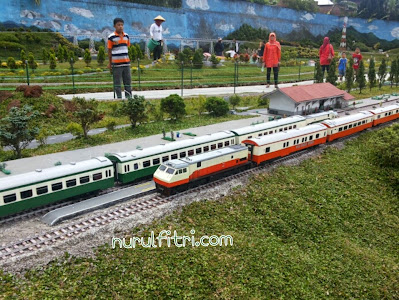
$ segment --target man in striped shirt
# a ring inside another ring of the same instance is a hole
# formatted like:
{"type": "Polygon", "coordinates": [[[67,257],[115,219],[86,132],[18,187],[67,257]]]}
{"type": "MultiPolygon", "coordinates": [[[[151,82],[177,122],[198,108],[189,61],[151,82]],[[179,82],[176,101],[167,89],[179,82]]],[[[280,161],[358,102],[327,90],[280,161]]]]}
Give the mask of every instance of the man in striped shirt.
{"type": "Polygon", "coordinates": [[[130,61],[128,53],[128,48],[130,44],[129,36],[123,31],[124,23],[123,19],[119,18],[115,18],[114,21],[115,32],[109,35],[108,40],[108,53],[109,61],[108,68],[112,68],[114,81],[115,91],[118,98],[122,98],[121,91],[121,84],[123,79],[123,83],[125,91],[125,98],[131,97],[131,78],[130,61]]]}

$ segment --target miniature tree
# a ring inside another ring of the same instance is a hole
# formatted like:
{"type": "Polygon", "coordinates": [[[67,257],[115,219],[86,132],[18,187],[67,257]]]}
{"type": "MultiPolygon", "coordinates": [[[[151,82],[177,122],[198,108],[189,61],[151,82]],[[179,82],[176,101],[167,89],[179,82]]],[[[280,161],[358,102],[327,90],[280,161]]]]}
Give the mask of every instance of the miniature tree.
{"type": "Polygon", "coordinates": [[[13,57],[9,57],[7,61],[7,67],[13,71],[17,68],[15,59],[13,57]]]}
{"type": "Polygon", "coordinates": [[[370,91],[375,86],[376,82],[376,78],[375,63],[374,58],[371,58],[370,60],[370,64],[368,74],[369,83],[370,91]]]}
{"type": "Polygon", "coordinates": [[[385,58],[383,58],[380,66],[379,67],[378,73],[379,81],[379,88],[381,89],[383,84],[384,84],[387,71],[387,66],[385,58]]]}
{"type": "Polygon", "coordinates": [[[396,87],[398,86],[399,80],[399,56],[396,61],[396,67],[397,65],[396,71],[394,75],[394,79],[396,87]]]}
{"type": "Polygon", "coordinates": [[[131,45],[128,49],[128,54],[131,62],[137,61],[136,60],[138,57],[137,49],[135,45],[131,45]]]}
{"type": "Polygon", "coordinates": [[[209,113],[210,113],[215,116],[221,116],[226,115],[229,110],[229,108],[228,104],[223,98],[217,97],[208,97],[205,106],[209,113]]]}
{"type": "Polygon", "coordinates": [[[8,115],[1,119],[0,124],[0,143],[4,146],[10,146],[17,158],[21,158],[22,154],[22,150],[26,148],[29,144],[36,136],[39,132],[39,130],[36,126],[32,126],[32,121],[40,114],[36,111],[33,111],[31,106],[26,105],[22,108],[16,107],[11,108],[8,115]]]}
{"type": "Polygon", "coordinates": [[[77,60],[77,56],[76,58],[74,51],[73,52],[72,50],[68,52],[68,61],[72,67],[73,64],[74,66],[74,64],[77,60]]]}
{"type": "Polygon", "coordinates": [[[174,121],[177,121],[181,119],[186,113],[184,100],[180,96],[176,94],[173,94],[161,100],[161,110],[169,114],[174,121]]]}
{"type": "Polygon", "coordinates": [[[74,116],[77,121],[81,126],[83,131],[83,135],[86,140],[88,137],[88,132],[90,129],[91,125],[103,119],[103,113],[98,110],[98,103],[95,99],[87,100],[81,97],[74,97],[72,100],[73,104],[76,108],[76,111],[74,112],[74,116]]]}
{"type": "Polygon", "coordinates": [[[234,95],[230,97],[229,100],[229,101],[232,106],[234,110],[236,106],[240,103],[241,99],[241,97],[237,95],[234,95]]]}
{"type": "Polygon", "coordinates": [[[97,57],[97,61],[99,65],[103,65],[103,64],[105,60],[105,50],[104,46],[100,46],[99,49],[97,57]]]}
{"type": "Polygon", "coordinates": [[[142,96],[134,95],[133,97],[129,97],[127,100],[122,102],[121,113],[124,115],[128,116],[130,121],[132,129],[133,128],[135,128],[139,122],[141,123],[147,119],[145,98],[142,96]]]}
{"type": "Polygon", "coordinates": [[[32,52],[29,52],[28,59],[28,63],[29,67],[33,70],[34,73],[34,71],[38,66],[38,65],[35,60],[34,56],[32,52]]]}
{"type": "Polygon", "coordinates": [[[22,62],[22,67],[25,68],[26,66],[26,62],[27,58],[26,54],[24,50],[21,50],[20,54],[20,58],[22,62]]]}
{"type": "Polygon", "coordinates": [[[350,58],[349,61],[349,66],[347,69],[345,77],[346,87],[348,93],[350,93],[351,89],[353,88],[354,78],[354,72],[353,65],[354,63],[353,58],[350,58]]]}
{"type": "Polygon", "coordinates": [[[199,50],[196,50],[193,56],[193,61],[192,59],[193,67],[197,69],[201,69],[203,66],[203,50],[201,49],[197,49],[199,50]]]}
{"type": "Polygon", "coordinates": [[[142,59],[144,59],[144,54],[141,49],[139,44],[134,45],[136,46],[136,48],[137,58],[142,59]]]}
{"type": "Polygon", "coordinates": [[[391,87],[391,89],[392,89],[395,79],[395,75],[397,72],[397,60],[392,60],[391,65],[391,69],[389,75],[389,79],[391,87]]]}
{"type": "Polygon", "coordinates": [[[316,62],[315,69],[315,83],[323,83],[324,80],[323,75],[322,69],[320,63],[318,62],[316,62]]]}
{"type": "Polygon", "coordinates": [[[90,50],[87,48],[86,47],[84,54],[84,60],[86,64],[87,67],[89,67],[92,57],[91,56],[90,50]]]}
{"type": "Polygon", "coordinates": [[[357,77],[357,81],[359,89],[360,94],[362,91],[366,86],[365,69],[363,60],[361,60],[359,66],[358,74],[357,77]]]}
{"type": "Polygon", "coordinates": [[[47,64],[49,57],[49,53],[44,47],[42,50],[42,60],[43,64],[47,64]]]}
{"type": "Polygon", "coordinates": [[[55,54],[50,54],[49,62],[50,66],[49,64],[50,69],[54,70],[55,68],[56,70],[56,66],[57,66],[55,54]]]}
{"type": "Polygon", "coordinates": [[[69,51],[66,45],[64,46],[63,47],[63,55],[64,61],[67,61],[68,60],[69,52],[69,51]]]}
{"type": "Polygon", "coordinates": [[[64,49],[62,45],[60,44],[59,44],[57,52],[57,57],[59,62],[62,63],[64,60],[64,49]]]}
{"type": "Polygon", "coordinates": [[[336,67],[336,62],[335,58],[331,61],[327,76],[326,81],[334,85],[336,85],[337,79],[338,79],[336,67]]]}
{"type": "Polygon", "coordinates": [[[212,53],[210,60],[212,63],[212,67],[216,68],[216,67],[219,63],[220,62],[220,58],[217,57],[213,54],[212,53]]]}

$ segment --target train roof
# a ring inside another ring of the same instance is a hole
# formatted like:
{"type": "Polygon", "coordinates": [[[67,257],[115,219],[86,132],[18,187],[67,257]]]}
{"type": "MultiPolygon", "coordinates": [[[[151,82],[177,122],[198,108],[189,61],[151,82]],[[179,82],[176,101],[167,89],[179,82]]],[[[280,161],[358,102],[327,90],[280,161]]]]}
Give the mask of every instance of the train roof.
{"type": "Polygon", "coordinates": [[[220,131],[220,132],[192,138],[166,144],[162,144],[142,149],[137,149],[129,152],[119,153],[111,153],[107,158],[120,162],[125,162],[159,154],[172,151],[177,150],[183,149],[194,145],[198,145],[218,140],[235,136],[232,132],[228,131],[220,131]]]}
{"type": "Polygon", "coordinates": [[[164,165],[167,166],[177,169],[183,168],[193,164],[226,155],[231,154],[242,151],[247,149],[247,147],[242,145],[234,145],[226,147],[220,149],[200,154],[180,159],[176,159],[165,162],[164,165]]]}
{"type": "Polygon", "coordinates": [[[232,131],[235,135],[239,136],[259,131],[266,130],[280,126],[285,125],[287,125],[298,122],[303,121],[306,119],[305,117],[296,115],[297,116],[293,116],[267,122],[248,126],[232,130],[232,131]]]}
{"type": "Polygon", "coordinates": [[[97,157],[89,160],[78,162],[72,162],[66,165],[62,165],[44,169],[38,169],[35,171],[22,174],[14,175],[4,178],[0,178],[0,192],[6,190],[18,187],[46,181],[88,171],[106,167],[108,166],[112,166],[112,162],[105,157],[97,157]]]}
{"type": "Polygon", "coordinates": [[[319,117],[332,114],[335,116],[338,116],[338,113],[332,110],[328,110],[330,111],[326,111],[312,114],[308,115],[305,116],[306,119],[318,118],[319,117]]]}
{"type": "Polygon", "coordinates": [[[376,109],[370,110],[371,113],[376,114],[383,113],[387,111],[398,109],[399,109],[399,104],[392,104],[394,105],[390,105],[385,107],[381,107],[376,109]]]}
{"type": "Polygon", "coordinates": [[[361,120],[368,117],[372,117],[373,115],[371,112],[367,111],[362,111],[358,113],[353,115],[337,118],[333,120],[328,120],[321,122],[331,128],[334,127],[340,126],[345,124],[359,120],[361,120]]]}
{"type": "Polygon", "coordinates": [[[243,141],[243,143],[248,144],[252,144],[257,146],[261,146],[281,141],[289,139],[316,132],[322,131],[327,129],[328,128],[324,125],[318,123],[318,124],[309,125],[307,126],[295,129],[264,136],[248,139],[243,141]]]}

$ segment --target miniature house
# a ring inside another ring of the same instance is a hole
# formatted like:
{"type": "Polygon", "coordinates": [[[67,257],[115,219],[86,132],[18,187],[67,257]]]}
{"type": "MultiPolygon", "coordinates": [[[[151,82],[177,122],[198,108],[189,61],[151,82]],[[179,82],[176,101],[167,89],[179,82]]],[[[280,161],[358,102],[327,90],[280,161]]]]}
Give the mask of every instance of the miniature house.
{"type": "Polygon", "coordinates": [[[264,96],[270,98],[269,113],[283,115],[304,115],[320,111],[345,107],[355,99],[353,96],[329,83],[318,83],[316,84],[295,86],[277,89],[264,96]]]}

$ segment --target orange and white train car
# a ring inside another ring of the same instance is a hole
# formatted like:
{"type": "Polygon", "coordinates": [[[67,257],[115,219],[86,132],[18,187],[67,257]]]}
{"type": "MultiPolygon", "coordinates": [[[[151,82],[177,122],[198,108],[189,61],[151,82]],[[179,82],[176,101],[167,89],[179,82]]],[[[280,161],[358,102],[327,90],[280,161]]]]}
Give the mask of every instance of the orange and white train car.
{"type": "Polygon", "coordinates": [[[362,111],[358,113],[353,115],[352,115],[334,119],[335,120],[326,120],[321,123],[328,127],[328,131],[327,135],[328,135],[327,141],[332,141],[336,139],[344,137],[364,130],[373,126],[374,116],[371,112],[367,111],[362,111]]]}
{"type": "Polygon", "coordinates": [[[270,160],[280,157],[286,156],[294,152],[325,143],[327,139],[327,126],[320,124],[315,124],[293,130],[286,131],[272,135],[244,140],[243,143],[249,147],[249,159],[259,165],[264,162],[270,160]]]}
{"type": "Polygon", "coordinates": [[[384,107],[378,108],[370,111],[374,116],[373,126],[376,126],[382,123],[388,122],[399,118],[399,104],[393,104],[395,105],[391,105],[384,107]]]}
{"type": "Polygon", "coordinates": [[[231,173],[237,172],[250,167],[250,163],[248,160],[248,148],[242,145],[234,145],[213,151],[184,158],[171,160],[161,164],[154,174],[153,178],[156,185],[156,190],[162,194],[169,195],[185,190],[193,186],[197,186],[231,173]]]}

